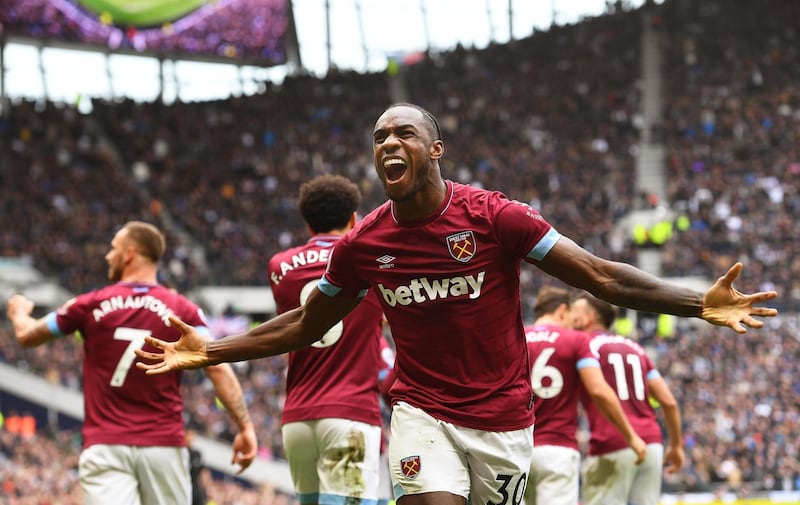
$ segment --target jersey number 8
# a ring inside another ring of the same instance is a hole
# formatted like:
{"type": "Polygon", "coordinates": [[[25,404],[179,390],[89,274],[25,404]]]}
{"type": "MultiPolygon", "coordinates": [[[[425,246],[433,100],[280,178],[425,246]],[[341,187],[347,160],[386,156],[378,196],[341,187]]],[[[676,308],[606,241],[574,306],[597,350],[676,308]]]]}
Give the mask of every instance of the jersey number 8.
{"type": "MultiPolygon", "coordinates": [[[[322,338],[312,344],[312,347],[319,348],[329,347],[339,341],[343,332],[343,322],[339,321],[324,334],[322,338]]],[[[307,283],[302,289],[300,293],[300,303],[301,305],[305,304],[313,289],[318,283],[317,279],[307,283]]]]}

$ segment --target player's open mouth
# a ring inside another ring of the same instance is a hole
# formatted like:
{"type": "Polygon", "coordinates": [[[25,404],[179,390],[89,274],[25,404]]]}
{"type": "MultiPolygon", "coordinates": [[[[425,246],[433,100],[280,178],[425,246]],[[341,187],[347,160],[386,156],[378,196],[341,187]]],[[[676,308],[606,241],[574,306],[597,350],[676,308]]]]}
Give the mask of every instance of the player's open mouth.
{"type": "Polygon", "coordinates": [[[391,158],[384,161],[383,166],[386,180],[390,182],[395,182],[402,178],[407,168],[405,161],[399,158],[391,158]]]}

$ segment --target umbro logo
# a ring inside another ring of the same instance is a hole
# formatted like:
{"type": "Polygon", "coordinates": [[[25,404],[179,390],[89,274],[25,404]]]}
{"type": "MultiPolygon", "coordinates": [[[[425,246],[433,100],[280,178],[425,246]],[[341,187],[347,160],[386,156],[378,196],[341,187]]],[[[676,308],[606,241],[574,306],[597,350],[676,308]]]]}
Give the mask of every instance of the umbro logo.
{"type": "Polygon", "coordinates": [[[379,269],[385,269],[392,268],[395,266],[392,262],[397,258],[387,254],[375,259],[379,264],[380,262],[379,269]]]}

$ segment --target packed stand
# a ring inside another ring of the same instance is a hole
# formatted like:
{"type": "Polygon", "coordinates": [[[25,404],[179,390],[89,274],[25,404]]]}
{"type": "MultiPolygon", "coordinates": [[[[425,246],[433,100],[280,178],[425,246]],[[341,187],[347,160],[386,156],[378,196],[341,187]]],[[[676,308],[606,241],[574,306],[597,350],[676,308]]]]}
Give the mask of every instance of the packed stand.
{"type": "Polygon", "coordinates": [[[171,55],[186,53],[204,56],[254,62],[261,64],[278,64],[286,61],[286,50],[283,37],[288,26],[288,2],[281,0],[222,0],[207,3],[171,22],[159,22],[154,26],[133,27],[115,24],[109,11],[99,15],[71,0],[16,0],[5,5],[0,15],[0,33],[76,43],[88,43],[115,50],[130,50],[171,55]]]}
{"type": "Polygon", "coordinates": [[[39,433],[27,434],[15,433],[5,427],[0,427],[0,505],[47,505],[55,503],[62,505],[79,505],[83,503],[78,481],[77,469],[80,446],[73,432],[63,431],[50,438],[39,433]]]}
{"type": "Polygon", "coordinates": [[[265,262],[277,251],[305,240],[307,233],[295,206],[298,185],[315,175],[329,172],[340,173],[358,181],[365,196],[364,212],[385,200],[374,172],[370,150],[371,129],[375,118],[388,102],[386,76],[336,72],[323,81],[309,77],[288,78],[280,87],[270,88],[262,95],[202,103],[164,105],[127,102],[119,104],[97,104],[95,116],[119,150],[126,166],[143,174],[141,181],[166,207],[173,217],[205,247],[209,275],[199,273],[193,278],[195,284],[268,285],[265,262]]]}
{"type": "MultiPolygon", "coordinates": [[[[31,256],[35,267],[72,292],[79,292],[107,283],[107,266],[103,259],[118,225],[132,219],[145,219],[168,231],[161,219],[161,203],[141,191],[119,164],[115,151],[95,128],[94,119],[80,114],[74,108],[46,103],[22,102],[11,107],[7,115],[0,118],[0,185],[3,189],[3,197],[0,201],[0,257],[31,256]]],[[[170,246],[164,261],[168,267],[163,273],[176,284],[183,284],[191,272],[188,249],[174,234],[166,233],[170,246]]]]}
{"type": "Polygon", "coordinates": [[[800,491],[800,403],[796,400],[800,394],[800,379],[796,372],[800,354],[800,320],[795,316],[784,316],[769,323],[770,328],[735,336],[727,329],[714,328],[706,332],[682,334],[674,340],[660,342],[656,348],[656,366],[668,381],[682,409],[684,440],[687,464],[678,474],[665,477],[664,492],[732,492],[743,498],[756,491],[800,491]]]}
{"type": "Polygon", "coordinates": [[[787,312],[800,310],[800,243],[796,240],[800,230],[800,184],[800,96],[796,84],[800,78],[800,53],[797,48],[796,20],[800,14],[800,3],[785,1],[771,3],[769,11],[745,0],[696,2],[673,0],[660,7],[655,18],[665,36],[664,121],[657,132],[666,147],[670,202],[674,209],[688,216],[691,226],[668,243],[664,250],[664,274],[669,275],[697,275],[710,278],[718,275],[736,259],[748,265],[737,285],[742,291],[777,289],[780,296],[775,305],[787,312]]]}

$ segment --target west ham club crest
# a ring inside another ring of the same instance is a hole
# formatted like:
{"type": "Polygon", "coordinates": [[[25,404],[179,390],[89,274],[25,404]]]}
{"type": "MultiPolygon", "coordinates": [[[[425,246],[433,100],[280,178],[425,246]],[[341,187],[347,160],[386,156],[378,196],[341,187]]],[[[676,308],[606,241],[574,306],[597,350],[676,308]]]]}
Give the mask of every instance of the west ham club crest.
{"type": "Polygon", "coordinates": [[[472,231],[463,231],[449,236],[446,238],[446,242],[450,255],[459,262],[468,262],[475,255],[476,249],[476,241],[472,231]]]}
{"type": "Polygon", "coordinates": [[[404,457],[400,461],[401,466],[401,470],[404,476],[410,479],[413,479],[417,477],[421,469],[421,460],[419,455],[404,457]]]}

